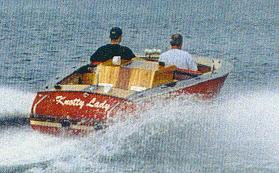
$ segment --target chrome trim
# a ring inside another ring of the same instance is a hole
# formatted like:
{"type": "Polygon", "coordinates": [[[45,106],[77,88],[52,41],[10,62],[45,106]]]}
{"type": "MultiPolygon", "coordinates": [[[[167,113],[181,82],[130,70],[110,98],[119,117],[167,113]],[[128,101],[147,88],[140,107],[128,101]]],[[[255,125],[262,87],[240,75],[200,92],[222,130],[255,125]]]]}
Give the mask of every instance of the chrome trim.
{"type": "MultiPolygon", "coordinates": [[[[30,120],[30,124],[32,125],[39,126],[50,127],[59,128],[63,128],[61,123],[55,122],[37,121],[39,120],[30,120]]],[[[70,129],[78,130],[87,131],[92,131],[94,130],[94,126],[78,125],[71,124],[69,128],[70,129]]]]}

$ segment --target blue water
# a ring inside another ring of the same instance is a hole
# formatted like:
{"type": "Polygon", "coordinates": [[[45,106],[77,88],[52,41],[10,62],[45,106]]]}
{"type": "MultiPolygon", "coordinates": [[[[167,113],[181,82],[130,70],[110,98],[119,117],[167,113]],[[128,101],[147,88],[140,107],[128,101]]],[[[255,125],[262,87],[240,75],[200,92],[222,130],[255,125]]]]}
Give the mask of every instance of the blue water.
{"type": "Polygon", "coordinates": [[[193,1],[175,0],[161,1],[157,0],[141,1],[134,0],[76,1],[51,1],[29,0],[25,1],[9,0],[1,0],[0,5],[0,124],[0,172],[169,172],[279,172],[278,158],[279,130],[279,94],[278,90],[279,80],[279,0],[245,0],[241,1],[217,0],[197,0],[193,1]],[[187,97],[171,101],[168,106],[162,106],[162,100],[150,110],[141,114],[140,119],[116,123],[104,133],[99,133],[83,138],[63,138],[39,134],[31,130],[24,119],[27,117],[36,91],[43,88],[48,82],[64,71],[88,62],[91,54],[100,46],[109,42],[108,33],[112,25],[123,28],[124,36],[122,44],[128,46],[136,53],[143,53],[144,48],[158,48],[164,51],[168,49],[169,35],[178,32],[184,36],[184,49],[194,54],[220,58],[231,62],[234,66],[219,97],[211,103],[195,102],[187,97]]]}

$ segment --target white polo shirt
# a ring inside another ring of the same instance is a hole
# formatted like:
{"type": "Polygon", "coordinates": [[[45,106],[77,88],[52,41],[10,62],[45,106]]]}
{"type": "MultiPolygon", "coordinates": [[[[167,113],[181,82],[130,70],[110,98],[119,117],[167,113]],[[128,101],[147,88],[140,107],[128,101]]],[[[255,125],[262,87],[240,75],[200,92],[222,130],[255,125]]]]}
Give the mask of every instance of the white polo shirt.
{"type": "Polygon", "coordinates": [[[178,49],[171,49],[165,52],[160,55],[159,61],[165,62],[166,65],[174,65],[178,68],[191,70],[196,71],[197,69],[198,71],[197,66],[192,57],[188,52],[178,49]]]}

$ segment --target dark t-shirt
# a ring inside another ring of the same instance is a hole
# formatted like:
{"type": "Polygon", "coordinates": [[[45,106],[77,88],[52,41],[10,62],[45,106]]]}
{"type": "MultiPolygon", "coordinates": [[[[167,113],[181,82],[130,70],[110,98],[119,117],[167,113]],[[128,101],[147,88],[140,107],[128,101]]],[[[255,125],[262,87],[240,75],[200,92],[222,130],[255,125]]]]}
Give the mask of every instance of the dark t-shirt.
{"type": "Polygon", "coordinates": [[[116,44],[107,44],[97,49],[97,51],[90,57],[90,61],[93,62],[100,61],[98,62],[103,62],[107,60],[111,59],[115,56],[121,56],[121,59],[130,60],[135,57],[134,53],[127,47],[116,44]]]}

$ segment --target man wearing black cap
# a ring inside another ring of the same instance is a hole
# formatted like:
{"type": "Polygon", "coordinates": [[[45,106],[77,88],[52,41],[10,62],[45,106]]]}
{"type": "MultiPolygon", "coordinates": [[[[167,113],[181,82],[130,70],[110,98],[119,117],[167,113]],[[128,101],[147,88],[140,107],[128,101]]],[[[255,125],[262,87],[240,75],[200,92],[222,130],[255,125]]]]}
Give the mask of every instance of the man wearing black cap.
{"type": "Polygon", "coordinates": [[[111,43],[103,46],[97,49],[97,50],[90,58],[91,63],[102,62],[111,59],[115,56],[121,56],[121,59],[128,60],[130,60],[135,57],[134,53],[127,47],[119,45],[122,39],[122,30],[118,27],[113,27],[110,31],[110,33],[111,43]]]}
{"type": "Polygon", "coordinates": [[[171,37],[171,42],[170,40],[171,48],[171,49],[165,52],[160,55],[159,61],[165,62],[165,64],[170,65],[176,65],[177,68],[190,70],[194,71],[198,71],[196,63],[194,62],[192,56],[188,52],[181,50],[183,41],[183,38],[181,34],[173,34],[171,37]]]}

